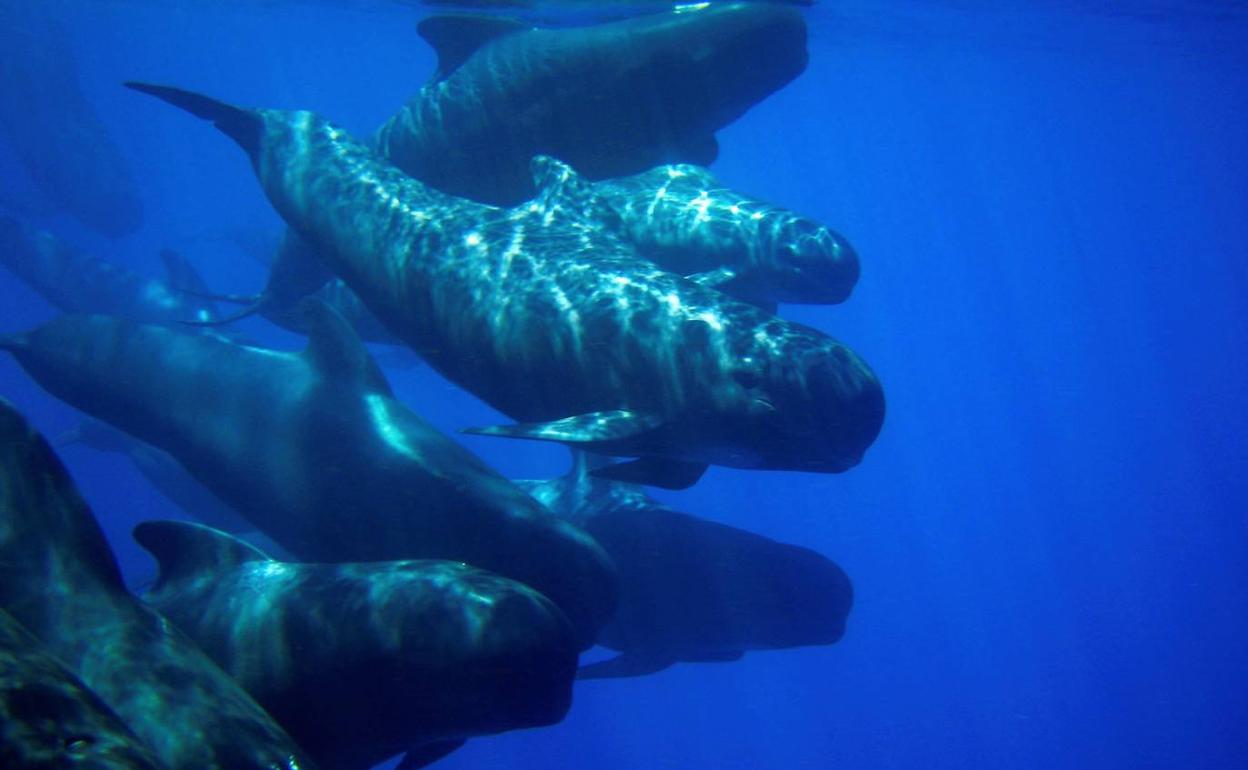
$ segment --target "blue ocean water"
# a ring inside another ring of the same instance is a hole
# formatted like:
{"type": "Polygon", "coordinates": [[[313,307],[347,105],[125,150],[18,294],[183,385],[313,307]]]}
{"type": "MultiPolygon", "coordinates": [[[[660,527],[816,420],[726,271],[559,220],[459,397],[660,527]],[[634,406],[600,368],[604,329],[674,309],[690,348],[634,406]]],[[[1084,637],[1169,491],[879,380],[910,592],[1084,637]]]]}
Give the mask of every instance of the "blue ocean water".
{"type": "MultiPolygon", "coordinates": [[[[658,495],[676,508],[816,549],[845,567],[857,594],[846,638],[832,647],[749,654],[735,664],[684,664],[650,677],[580,683],[571,715],[559,726],[471,741],[440,767],[757,768],[1232,768],[1248,766],[1248,225],[1248,9],[1240,3],[822,2],[809,10],[811,59],[806,73],[722,132],[716,174],[732,186],[800,211],[848,235],[862,257],[863,276],[850,301],[836,308],[784,306],[782,314],[828,331],[866,357],[883,381],[889,408],[883,432],[860,467],[836,476],[712,469],[693,490],[658,495]]],[[[219,291],[247,292],[261,286],[265,268],[248,254],[280,227],[240,152],[210,128],[118,87],[124,79],[174,83],[245,104],[315,109],[365,136],[421,85],[434,64],[414,29],[419,10],[399,2],[54,2],[76,53],[82,87],[129,160],[145,202],[145,226],[128,238],[108,241],[53,211],[36,214],[37,223],[102,256],[155,275],[161,247],[184,250],[219,291]]],[[[128,535],[136,521],[178,515],[121,459],[70,446],[61,453],[104,525],[133,584],[150,579],[154,568],[128,535]]],[[[444,430],[507,421],[421,366],[399,360],[387,366],[400,398],[444,430]]],[[[79,416],[42,392],[8,357],[0,359],[0,390],[51,437],[73,428],[79,416]]],[[[462,440],[508,476],[529,478],[559,474],[567,464],[560,449],[462,436],[462,440]]],[[[0,332],[27,329],[56,313],[9,274],[0,272],[0,332]]],[[[295,347],[298,339],[251,320],[243,328],[266,343],[295,347]]],[[[0,178],[22,190],[21,170],[0,148],[0,178]]]]}

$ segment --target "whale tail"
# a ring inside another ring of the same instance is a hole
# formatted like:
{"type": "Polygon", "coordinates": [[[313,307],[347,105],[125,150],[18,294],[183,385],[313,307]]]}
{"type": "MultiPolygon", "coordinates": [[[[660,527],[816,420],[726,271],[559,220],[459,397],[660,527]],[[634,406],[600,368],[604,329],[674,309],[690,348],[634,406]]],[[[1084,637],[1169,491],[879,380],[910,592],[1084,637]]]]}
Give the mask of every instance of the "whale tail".
{"type": "Polygon", "coordinates": [[[263,134],[263,118],[259,112],[234,106],[197,93],[173,87],[132,81],[123,83],[128,88],[153,96],[205,120],[212,121],[216,127],[239,144],[254,161],[258,154],[263,134]]]}

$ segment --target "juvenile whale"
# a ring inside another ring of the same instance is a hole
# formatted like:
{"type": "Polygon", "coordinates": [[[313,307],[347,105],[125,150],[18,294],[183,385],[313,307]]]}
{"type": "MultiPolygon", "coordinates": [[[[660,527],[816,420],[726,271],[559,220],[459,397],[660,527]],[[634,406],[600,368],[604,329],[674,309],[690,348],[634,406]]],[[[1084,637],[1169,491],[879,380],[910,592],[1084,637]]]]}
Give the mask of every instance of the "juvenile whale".
{"type": "Polygon", "coordinates": [[[351,328],[327,306],[314,302],[308,307],[312,334],[303,353],[273,351],[163,326],[141,325],[106,316],[67,316],[0,342],[44,389],[75,407],[171,454],[201,483],[299,560],[324,562],[430,558],[458,560],[524,582],[550,597],[566,613],[586,647],[615,608],[615,575],[608,558],[588,535],[553,515],[509,481],[391,397],[389,386],[351,328]]]}
{"type": "Polygon", "coordinates": [[[437,50],[438,70],[432,81],[381,127],[376,137],[377,149],[405,172],[441,191],[488,203],[514,206],[535,193],[528,174],[529,160],[538,153],[558,157],[593,179],[633,174],[668,161],[710,164],[719,152],[715,133],[802,72],[807,62],[805,21],[797,9],[766,4],[738,3],[703,6],[584,27],[545,29],[490,17],[440,16],[423,19],[418,32],[437,50]]]}
{"type": "Polygon", "coordinates": [[[185,290],[204,291],[202,281],[189,263],[176,252],[166,249],[160,254],[170,280],[164,281],[140,275],[122,266],[91,255],[49,232],[29,225],[9,216],[0,215],[0,263],[56,307],[69,313],[100,313],[155,323],[175,323],[194,320],[207,321],[217,316],[211,303],[197,298],[185,290]]]}
{"type": "Polygon", "coordinates": [[[844,572],[835,562],[805,547],[781,543],[753,533],[674,510],[647,496],[640,486],[590,477],[584,459],[577,460],[568,476],[544,482],[522,482],[539,501],[592,534],[613,559],[620,574],[620,603],[616,614],[599,635],[598,643],[619,652],[619,656],[583,666],[579,678],[622,677],[653,673],[679,662],[735,661],[748,651],[832,644],[842,638],[853,601],[852,584],[844,572]]]}
{"type": "Polygon", "coordinates": [[[298,770],[314,766],[290,737],[223,671],[162,616],[127,593],[112,554],[95,519],[52,450],[8,402],[0,401],[0,606],[22,624],[91,689],[150,747],[160,763],[172,770],[298,770]]]}
{"type": "Polygon", "coordinates": [[[684,275],[749,302],[769,307],[777,303],[838,303],[847,299],[860,274],[856,251],[842,235],[807,218],[725,187],[708,169],[688,164],[661,166],[636,175],[597,182],[587,194],[599,195],[616,215],[626,237],[640,253],[667,270],[684,275]]]}
{"type": "Polygon", "coordinates": [[[318,248],[327,264],[387,326],[443,374],[523,425],[488,430],[491,434],[560,441],[605,454],[641,459],[598,472],[675,487],[692,483],[708,463],[751,468],[841,472],[857,464],[880,430],[884,412],[883,390],[867,365],[845,346],[817,330],[783,320],[656,267],[579,211],[579,198],[563,198],[563,187],[576,179],[571,169],[545,158],[536,162],[549,184],[539,199],[513,209],[500,209],[442,195],[402,173],[338,127],[308,112],[242,109],[170,87],[130,84],[213,122],[248,151],[266,194],[285,220],[318,248]]]}
{"type": "Polygon", "coordinates": [[[193,638],[293,735],[324,767],[363,770],[413,746],[425,753],[440,746],[448,751],[468,737],[557,723],[569,710],[578,652],[570,623],[550,600],[525,585],[452,561],[404,561],[348,564],[310,564],[276,562],[252,546],[211,528],[176,522],[146,522],[135,528],[134,537],[158,559],[161,574],[144,598],[193,638]]]}
{"type": "Polygon", "coordinates": [[[117,715],[7,612],[0,610],[0,766],[8,770],[60,770],[64,768],[80,768],[84,770],[158,770],[159,762],[117,715]]]}

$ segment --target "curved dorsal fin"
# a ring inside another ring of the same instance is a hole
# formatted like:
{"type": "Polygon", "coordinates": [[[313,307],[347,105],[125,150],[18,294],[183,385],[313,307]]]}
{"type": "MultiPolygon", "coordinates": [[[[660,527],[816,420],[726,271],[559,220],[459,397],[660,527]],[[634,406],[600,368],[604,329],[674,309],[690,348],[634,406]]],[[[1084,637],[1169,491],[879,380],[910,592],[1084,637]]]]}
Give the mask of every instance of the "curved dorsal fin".
{"type": "Polygon", "coordinates": [[[156,590],[168,583],[223,570],[244,563],[254,561],[271,561],[270,557],[255,547],[229,534],[203,525],[178,521],[149,521],[138,524],[133,531],[134,539],[157,559],[160,573],[152,589],[156,590]]]}
{"type": "Polygon", "coordinates": [[[594,224],[619,232],[624,227],[618,213],[595,188],[594,184],[577,172],[565,162],[546,155],[536,155],[531,159],[530,166],[531,177],[538,191],[536,201],[544,210],[561,209],[575,216],[591,219],[594,224]]]}
{"type": "Polygon", "coordinates": [[[325,378],[356,382],[369,391],[392,395],[389,383],[351,325],[327,303],[317,298],[307,298],[301,304],[300,310],[304,315],[308,336],[308,344],[303,355],[325,378]]]}
{"type": "Polygon", "coordinates": [[[418,34],[433,47],[438,58],[437,68],[430,82],[435,83],[444,79],[457,69],[477,50],[489,41],[530,28],[515,20],[486,16],[452,15],[426,17],[417,26],[418,34]]]}

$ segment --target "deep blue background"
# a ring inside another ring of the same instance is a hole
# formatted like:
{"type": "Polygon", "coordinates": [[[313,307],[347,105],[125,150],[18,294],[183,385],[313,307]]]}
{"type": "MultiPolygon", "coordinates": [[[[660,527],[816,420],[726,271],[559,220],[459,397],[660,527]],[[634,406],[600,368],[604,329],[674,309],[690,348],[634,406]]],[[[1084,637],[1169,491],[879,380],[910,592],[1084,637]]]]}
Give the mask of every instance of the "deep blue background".
{"type": "MultiPolygon", "coordinates": [[[[1242,4],[1134,3],[1129,13],[1092,3],[824,3],[812,11],[811,67],[800,79],[721,134],[720,176],[733,186],[808,214],[846,233],[861,253],[864,276],[849,304],[783,310],[852,344],[880,373],[890,404],[884,432],[861,466],[841,477],[712,470],[693,491],[663,496],[681,509],[818,549],[840,562],[855,580],[857,602],[846,639],[831,648],[752,654],[739,664],[684,666],[645,679],[583,683],[569,719],[555,728],[475,741],[439,766],[449,768],[1231,768],[1248,767],[1248,20],[1242,4]]],[[[277,229],[242,154],[209,127],[118,86],[123,78],[175,83],[245,104],[315,109],[368,133],[419,86],[433,65],[409,8],[389,4],[76,2],[67,16],[87,91],[133,162],[147,204],[147,225],[134,237],[110,243],[56,217],[41,224],[109,258],[155,273],[158,248],[171,244],[193,255],[218,290],[252,291],[264,277],[260,265],[219,236],[277,229]]],[[[113,538],[128,575],[140,581],[153,569],[127,536],[133,522],[174,514],[122,460],[71,447],[62,453],[113,538]]],[[[391,369],[401,397],[446,430],[503,420],[419,366],[391,369]]],[[[76,414],[48,398],[7,358],[0,360],[0,389],[52,436],[75,425],[76,414]]],[[[506,473],[523,477],[558,473],[566,462],[557,448],[464,439],[506,473]]],[[[37,296],[0,273],[0,331],[22,330],[54,314],[37,296]]],[[[11,158],[0,150],[0,181],[21,185],[11,158]]],[[[275,343],[298,344],[255,321],[246,328],[275,343]]]]}

